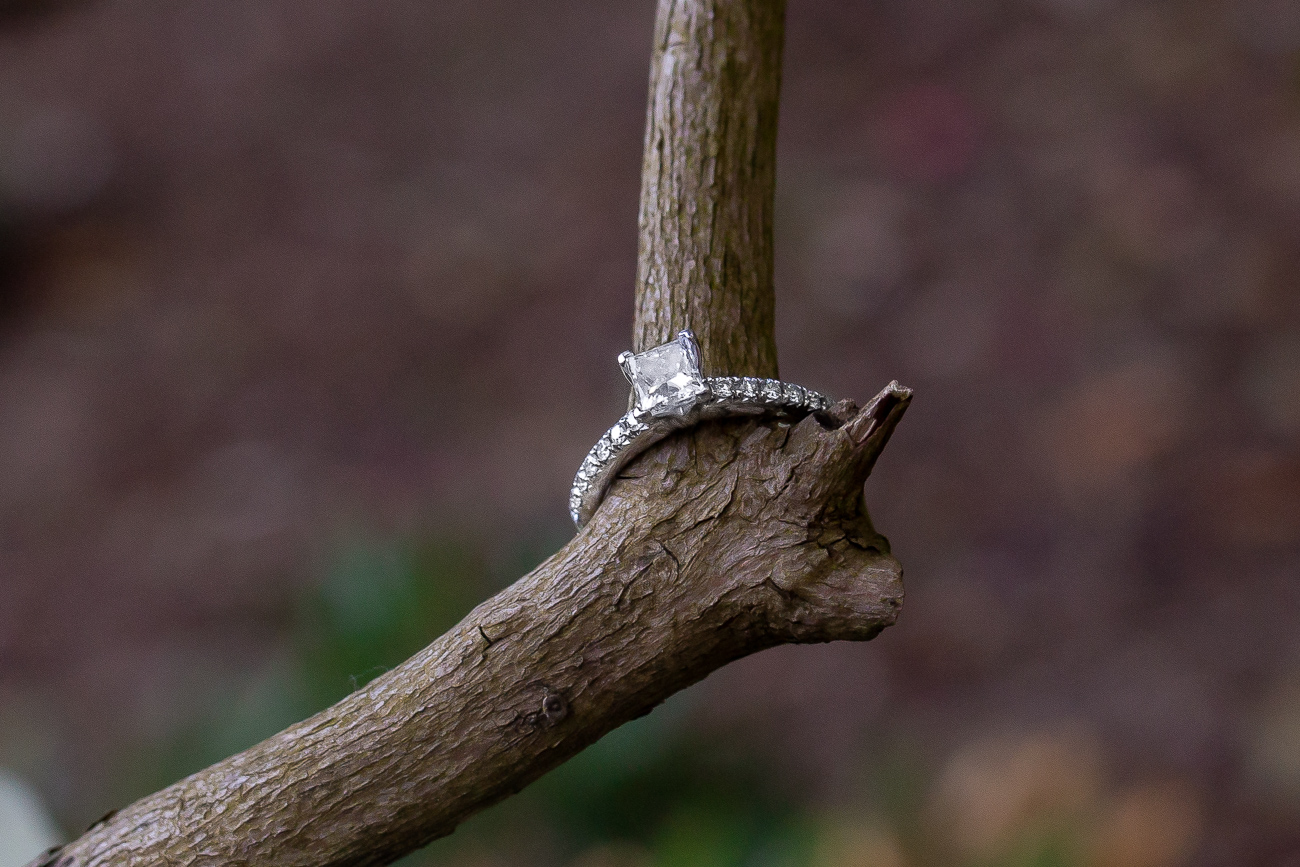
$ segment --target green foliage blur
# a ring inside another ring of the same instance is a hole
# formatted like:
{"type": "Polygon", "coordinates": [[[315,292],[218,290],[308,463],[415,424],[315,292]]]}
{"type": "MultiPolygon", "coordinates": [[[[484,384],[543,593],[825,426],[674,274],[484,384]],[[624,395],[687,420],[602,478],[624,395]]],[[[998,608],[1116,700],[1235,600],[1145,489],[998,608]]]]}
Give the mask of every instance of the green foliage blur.
{"type": "MultiPolygon", "coordinates": [[[[666,865],[800,864],[807,830],[792,799],[775,790],[763,768],[733,740],[721,743],[692,735],[682,719],[691,699],[689,693],[615,732],[520,795],[468,823],[459,832],[405,861],[410,865],[507,856],[514,863],[561,863],[601,845],[620,844],[666,865]]],[[[451,626],[489,594],[532,564],[524,551],[494,570],[480,552],[464,542],[437,540],[418,543],[371,543],[352,545],[334,556],[318,586],[299,601],[293,615],[293,642],[285,655],[231,695],[218,695],[147,760],[131,764],[145,770],[130,786],[140,792],[157,788],[246,747],[336,701],[409,657],[451,626]]]]}
{"type": "MultiPolygon", "coordinates": [[[[930,864],[958,867],[1070,867],[1089,863],[1078,822],[1027,823],[992,849],[964,851],[942,846],[924,802],[930,775],[900,740],[885,741],[870,752],[852,811],[816,806],[780,772],[774,758],[745,731],[704,728],[691,722],[699,690],[686,690],[647,716],[616,730],[515,797],[475,817],[450,836],[401,861],[405,867],[440,864],[611,867],[897,867],[930,864]]],[[[292,614],[292,640],[277,660],[232,690],[215,690],[211,700],[145,758],[128,764],[140,770],[127,779],[134,798],[226,757],[333,703],[412,655],[468,613],[474,605],[534,565],[553,540],[522,546],[494,566],[479,548],[462,539],[367,543],[352,544],[331,557],[319,584],[297,601],[292,614]]]]}

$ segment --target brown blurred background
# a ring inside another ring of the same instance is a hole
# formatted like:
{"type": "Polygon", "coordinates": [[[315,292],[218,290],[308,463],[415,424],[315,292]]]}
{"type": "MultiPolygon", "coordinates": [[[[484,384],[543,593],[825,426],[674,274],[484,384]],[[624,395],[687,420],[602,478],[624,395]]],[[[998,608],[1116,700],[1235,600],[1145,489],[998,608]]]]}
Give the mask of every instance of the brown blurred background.
{"type": "MultiPolygon", "coordinates": [[[[901,622],[870,644],[778,649],[731,666],[413,860],[417,863],[581,865],[1300,865],[1300,9],[1292,0],[1125,2],[1118,0],[792,0],[789,10],[778,180],[778,331],[785,379],[862,400],[896,377],[918,396],[867,487],[874,518],[908,571],[901,622]]],[[[653,7],[651,0],[450,2],[14,0],[0,4],[0,768],[7,791],[36,796],[68,836],[106,811],[275,731],[399,660],[567,539],[566,496],[574,467],[626,400],[614,358],[630,341],[640,155],[653,7]]]]}

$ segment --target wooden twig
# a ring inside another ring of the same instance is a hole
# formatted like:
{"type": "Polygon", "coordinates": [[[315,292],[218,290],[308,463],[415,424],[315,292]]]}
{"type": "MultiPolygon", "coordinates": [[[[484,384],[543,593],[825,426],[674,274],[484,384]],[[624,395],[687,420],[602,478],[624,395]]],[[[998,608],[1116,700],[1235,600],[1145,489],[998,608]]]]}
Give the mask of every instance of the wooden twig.
{"type": "MultiPolygon", "coordinates": [[[[585,529],[544,564],[477,608],[422,652],[325,711],[111,816],[34,865],[258,865],[262,867],[384,864],[452,830],[467,817],[513,793],[607,733],[735,658],[781,643],[869,639],[894,621],[902,599],[901,570],[865,513],[862,484],[909,402],[911,392],[893,383],[862,410],[848,400],[798,423],[743,419],[706,423],[671,437],[630,464],[585,529]]],[[[641,214],[642,239],[636,327],[638,348],[661,341],[681,326],[695,329],[710,372],[776,375],[771,282],[771,211],[782,10],[781,0],[661,0],[656,32],[641,214]]]]}
{"type": "Polygon", "coordinates": [[[776,145],[785,0],[695,0],[661,3],[655,25],[639,213],[640,241],[633,345],[637,352],[665,342],[683,328],[692,328],[700,342],[704,375],[778,377],[774,323],[773,226],[776,145]]]}

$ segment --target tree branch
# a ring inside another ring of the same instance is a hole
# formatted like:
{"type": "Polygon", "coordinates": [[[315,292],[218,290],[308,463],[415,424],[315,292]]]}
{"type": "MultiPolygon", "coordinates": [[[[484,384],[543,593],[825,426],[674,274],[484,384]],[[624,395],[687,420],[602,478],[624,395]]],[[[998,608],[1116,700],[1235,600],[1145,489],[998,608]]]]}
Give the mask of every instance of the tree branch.
{"type": "Polygon", "coordinates": [[[700,343],[704,375],[779,376],[774,332],[773,225],[776,144],[785,0],[660,0],[655,29],[639,217],[640,239],[633,346],[638,352],[665,342],[683,328],[693,329],[700,343]]]}
{"type": "Polygon", "coordinates": [[[711,424],[674,437],[634,466],[582,533],[531,574],[483,604],[420,654],[320,714],[116,814],[44,863],[70,865],[380,865],[453,830],[462,819],[518,790],[610,731],[731,660],[780,643],[867,639],[894,621],[902,596],[898,567],[861,509],[861,481],[904,410],[908,394],[893,387],[861,413],[847,401],[834,408],[849,423],[830,430],[812,416],[793,426],[735,421],[711,424]]]}
{"type": "MultiPolygon", "coordinates": [[[[901,571],[863,507],[862,485],[911,398],[894,382],[863,409],[848,401],[794,424],[749,418],[709,422],[671,436],[627,466],[592,519],[568,545],[528,575],[481,605],[421,653],[314,717],[118,812],[32,865],[258,865],[262,867],[384,864],[454,829],[465,818],[522,788],[607,733],[735,658],[781,643],[869,639],[894,621],[902,599],[901,571]]],[[[708,373],[774,375],[771,215],[782,5],[778,0],[660,0],[643,179],[635,344],[642,349],[689,325],[699,336],[708,373]]]]}

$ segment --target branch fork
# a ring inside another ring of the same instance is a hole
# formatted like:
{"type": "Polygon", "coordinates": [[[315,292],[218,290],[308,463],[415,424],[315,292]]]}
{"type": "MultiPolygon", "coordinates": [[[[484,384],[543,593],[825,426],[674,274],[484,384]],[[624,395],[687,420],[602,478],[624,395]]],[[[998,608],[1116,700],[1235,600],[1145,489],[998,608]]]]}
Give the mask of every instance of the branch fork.
{"type": "MultiPolygon", "coordinates": [[[[605,734],[736,658],[779,644],[869,639],[896,620],[902,600],[901,568],[872,524],[863,501],[863,483],[910,402],[911,392],[893,382],[863,408],[848,400],[796,422],[751,417],[709,421],[672,435],[625,466],[593,517],[569,544],[406,662],[309,719],[101,820],[77,840],[34,861],[30,867],[163,866],[312,867],[385,864],[452,830],[467,817],[517,791],[605,734]]],[[[641,351],[688,327],[700,336],[703,372],[777,378],[772,282],[772,219],[783,0],[659,0],[643,171],[634,345],[641,351]]]]}

